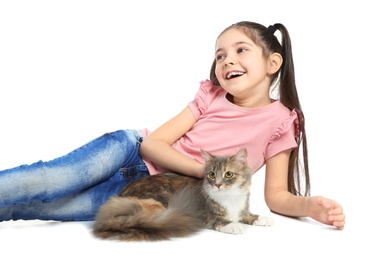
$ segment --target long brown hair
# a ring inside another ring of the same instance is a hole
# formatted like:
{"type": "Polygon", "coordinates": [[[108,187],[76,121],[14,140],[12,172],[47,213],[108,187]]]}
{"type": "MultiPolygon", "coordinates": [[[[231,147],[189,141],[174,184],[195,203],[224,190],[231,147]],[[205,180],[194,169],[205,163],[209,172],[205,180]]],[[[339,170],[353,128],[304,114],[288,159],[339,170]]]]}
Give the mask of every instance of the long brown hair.
{"type": "MultiPolygon", "coordinates": [[[[226,28],[222,33],[232,28],[236,28],[243,31],[246,35],[254,41],[254,43],[262,48],[266,57],[273,53],[277,53],[281,54],[283,61],[281,68],[273,76],[271,84],[278,87],[279,98],[280,102],[288,108],[297,112],[299,124],[298,135],[296,139],[298,146],[291,151],[288,170],[288,189],[292,194],[305,196],[310,195],[310,181],[308,161],[308,156],[307,141],[305,129],[305,120],[300,103],[295,82],[295,76],[291,42],[289,34],[286,28],[283,24],[279,23],[266,27],[257,23],[247,21],[243,21],[232,25],[226,28]],[[281,34],[281,45],[277,38],[274,34],[275,30],[279,30],[281,34]],[[304,178],[302,180],[301,166],[303,168],[304,178]],[[301,187],[304,188],[303,193],[301,187]],[[300,160],[302,156],[303,160],[300,160]]],[[[216,61],[214,59],[210,73],[210,79],[214,84],[219,86],[220,84],[215,74],[216,61]]]]}

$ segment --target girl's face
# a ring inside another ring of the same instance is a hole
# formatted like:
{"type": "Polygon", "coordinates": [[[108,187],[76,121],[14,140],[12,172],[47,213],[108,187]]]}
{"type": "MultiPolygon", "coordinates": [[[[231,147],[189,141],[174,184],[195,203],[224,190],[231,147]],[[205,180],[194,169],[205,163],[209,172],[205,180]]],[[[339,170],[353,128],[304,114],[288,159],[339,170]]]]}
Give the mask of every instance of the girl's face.
{"type": "Polygon", "coordinates": [[[269,72],[269,64],[268,59],[264,57],[262,49],[258,46],[240,30],[236,28],[231,28],[220,35],[217,40],[216,45],[216,50],[215,54],[216,64],[215,74],[220,84],[227,92],[231,94],[233,98],[232,102],[238,105],[248,107],[261,107],[270,103],[269,90],[271,80],[269,72]]]}

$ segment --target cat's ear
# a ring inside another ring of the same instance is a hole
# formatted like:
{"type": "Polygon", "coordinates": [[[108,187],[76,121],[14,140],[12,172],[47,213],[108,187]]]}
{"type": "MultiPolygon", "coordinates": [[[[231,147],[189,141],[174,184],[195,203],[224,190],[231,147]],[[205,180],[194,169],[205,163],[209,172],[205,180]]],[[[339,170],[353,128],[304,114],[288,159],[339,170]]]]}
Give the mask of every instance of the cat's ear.
{"type": "Polygon", "coordinates": [[[245,162],[247,161],[247,149],[245,148],[241,148],[243,149],[240,149],[234,157],[234,158],[236,161],[245,162]]]}
{"type": "Polygon", "coordinates": [[[201,149],[201,151],[202,155],[206,162],[207,161],[211,161],[213,158],[213,156],[208,152],[203,149],[201,149]]]}

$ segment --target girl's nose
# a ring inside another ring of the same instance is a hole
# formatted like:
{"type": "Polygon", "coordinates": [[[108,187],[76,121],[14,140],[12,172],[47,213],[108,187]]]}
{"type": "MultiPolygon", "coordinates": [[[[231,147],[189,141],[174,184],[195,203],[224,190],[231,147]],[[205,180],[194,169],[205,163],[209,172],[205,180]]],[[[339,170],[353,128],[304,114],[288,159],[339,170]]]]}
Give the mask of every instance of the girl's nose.
{"type": "Polygon", "coordinates": [[[227,57],[225,61],[225,65],[227,66],[230,65],[234,65],[235,64],[235,60],[233,58],[229,57],[227,57]]]}

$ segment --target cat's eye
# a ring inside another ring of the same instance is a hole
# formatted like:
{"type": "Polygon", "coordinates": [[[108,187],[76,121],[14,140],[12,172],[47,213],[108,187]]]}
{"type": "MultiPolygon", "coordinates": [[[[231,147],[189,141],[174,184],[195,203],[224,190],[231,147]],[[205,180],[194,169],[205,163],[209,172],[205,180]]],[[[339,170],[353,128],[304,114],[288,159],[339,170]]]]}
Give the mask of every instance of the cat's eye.
{"type": "Polygon", "coordinates": [[[208,178],[213,179],[215,179],[216,176],[215,172],[212,171],[207,174],[208,178]]]}
{"type": "Polygon", "coordinates": [[[229,171],[225,172],[225,178],[229,179],[233,178],[234,174],[232,173],[234,172],[229,171]]]}

